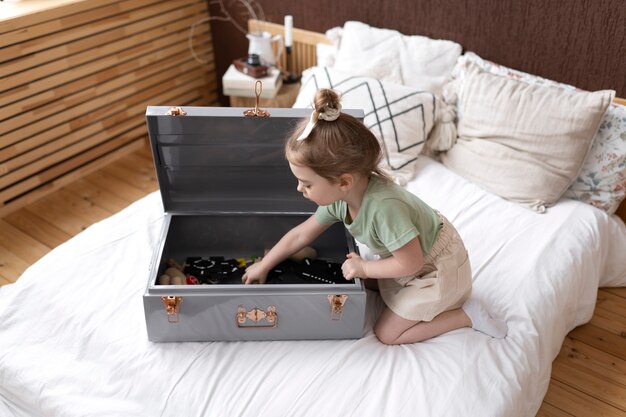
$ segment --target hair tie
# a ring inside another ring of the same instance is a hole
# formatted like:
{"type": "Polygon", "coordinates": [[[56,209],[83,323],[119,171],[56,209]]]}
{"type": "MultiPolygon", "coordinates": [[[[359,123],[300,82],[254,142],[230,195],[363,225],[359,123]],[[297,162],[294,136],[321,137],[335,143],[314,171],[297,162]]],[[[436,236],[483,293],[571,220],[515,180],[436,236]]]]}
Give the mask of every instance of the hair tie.
{"type": "Polygon", "coordinates": [[[317,122],[319,115],[319,113],[314,110],[311,114],[309,121],[302,133],[297,139],[297,141],[300,141],[306,139],[309,135],[317,122]]]}
{"type": "Polygon", "coordinates": [[[310,119],[308,123],[302,133],[296,140],[299,141],[307,139],[319,119],[327,121],[334,121],[340,116],[341,112],[341,106],[339,103],[337,108],[328,108],[323,112],[312,111],[310,119]]]}
{"type": "Polygon", "coordinates": [[[335,120],[340,116],[341,112],[341,106],[342,105],[338,104],[338,108],[328,108],[323,112],[319,114],[319,118],[320,118],[326,121],[333,121],[335,120]]]}

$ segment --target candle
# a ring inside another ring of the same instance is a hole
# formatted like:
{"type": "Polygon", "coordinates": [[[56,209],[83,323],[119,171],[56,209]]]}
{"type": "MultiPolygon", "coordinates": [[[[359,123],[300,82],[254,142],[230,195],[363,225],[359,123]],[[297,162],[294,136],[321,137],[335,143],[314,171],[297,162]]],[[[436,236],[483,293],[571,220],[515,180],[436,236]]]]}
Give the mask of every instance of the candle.
{"type": "Polygon", "coordinates": [[[285,47],[291,47],[292,45],[292,35],[293,23],[293,19],[291,15],[287,15],[284,19],[285,35],[285,47]]]}

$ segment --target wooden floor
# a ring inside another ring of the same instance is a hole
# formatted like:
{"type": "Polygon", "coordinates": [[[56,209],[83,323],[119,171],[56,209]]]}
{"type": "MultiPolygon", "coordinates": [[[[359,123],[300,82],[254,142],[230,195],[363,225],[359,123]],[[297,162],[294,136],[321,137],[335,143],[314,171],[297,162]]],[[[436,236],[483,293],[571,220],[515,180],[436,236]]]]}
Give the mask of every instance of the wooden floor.
{"type": "MultiPolygon", "coordinates": [[[[133,202],[158,188],[149,151],[146,147],[24,208],[0,219],[0,284],[14,283],[25,269],[52,249],[92,224],[108,217],[133,202]]],[[[568,335],[554,364],[551,383],[538,416],[626,416],[626,288],[599,290],[594,316],[590,323],[576,329],[568,335]]]]}

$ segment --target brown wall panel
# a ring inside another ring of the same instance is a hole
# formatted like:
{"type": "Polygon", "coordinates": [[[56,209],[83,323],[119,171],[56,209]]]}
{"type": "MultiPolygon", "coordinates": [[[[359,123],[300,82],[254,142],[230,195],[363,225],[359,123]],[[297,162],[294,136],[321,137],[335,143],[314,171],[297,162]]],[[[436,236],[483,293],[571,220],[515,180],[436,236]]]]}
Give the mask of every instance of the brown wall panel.
{"type": "MultiPolygon", "coordinates": [[[[350,20],[358,20],[377,27],[394,28],[406,34],[417,34],[459,42],[467,50],[474,51],[484,58],[517,69],[573,85],[586,90],[615,89],[619,97],[626,97],[626,78],[624,69],[626,60],[626,1],[622,0],[391,0],[328,0],[306,1],[258,0],[268,21],[282,24],[284,15],[293,14],[295,27],[321,32],[350,20]]],[[[215,21],[212,25],[218,74],[222,74],[234,58],[245,55],[247,51],[247,40],[228,23],[215,21]]],[[[211,5],[212,14],[218,13],[219,9],[211,5]]]]}

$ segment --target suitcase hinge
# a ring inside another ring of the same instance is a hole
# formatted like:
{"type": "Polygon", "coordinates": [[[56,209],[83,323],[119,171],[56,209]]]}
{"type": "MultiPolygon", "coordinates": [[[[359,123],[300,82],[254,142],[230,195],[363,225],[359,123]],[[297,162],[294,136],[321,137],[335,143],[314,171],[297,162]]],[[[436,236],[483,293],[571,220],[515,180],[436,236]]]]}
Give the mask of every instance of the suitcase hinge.
{"type": "Polygon", "coordinates": [[[176,106],[173,106],[175,107],[171,107],[167,112],[167,115],[176,116],[184,116],[188,114],[180,107],[176,106]]]}
{"type": "Polygon", "coordinates": [[[164,304],[166,309],[167,317],[169,323],[179,323],[179,315],[180,305],[182,301],[182,296],[162,296],[161,298],[164,304]]]}
{"type": "Polygon", "coordinates": [[[238,328],[271,328],[276,327],[278,317],[275,305],[269,305],[266,311],[255,307],[248,312],[244,306],[240,305],[239,304],[236,316],[236,320],[238,328]],[[244,325],[248,319],[254,323],[258,323],[265,319],[265,323],[249,325],[244,325]]]}
{"type": "Polygon", "coordinates": [[[331,313],[331,320],[340,320],[343,313],[343,308],[348,297],[347,295],[342,295],[336,294],[334,295],[328,295],[328,300],[330,305],[331,313]]]}

